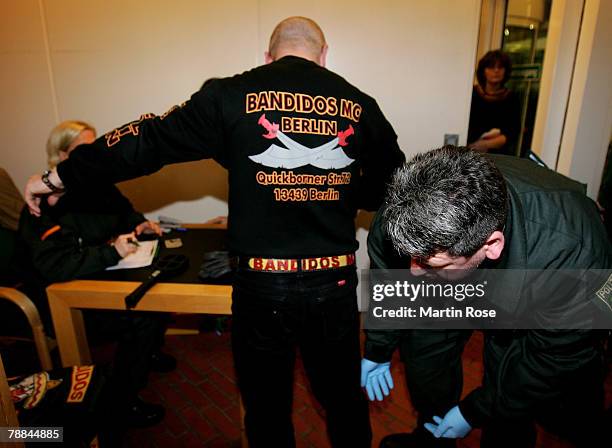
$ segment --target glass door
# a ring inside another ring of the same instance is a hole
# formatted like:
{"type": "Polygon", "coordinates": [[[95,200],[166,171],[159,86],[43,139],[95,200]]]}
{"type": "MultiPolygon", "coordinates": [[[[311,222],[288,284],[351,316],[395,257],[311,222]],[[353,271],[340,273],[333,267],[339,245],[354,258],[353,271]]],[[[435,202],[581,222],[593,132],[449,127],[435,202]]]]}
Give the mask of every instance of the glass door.
{"type": "Polygon", "coordinates": [[[502,50],[509,54],[512,64],[512,73],[507,85],[512,90],[517,93],[521,104],[521,129],[517,144],[516,153],[521,156],[525,156],[531,148],[532,139],[545,51],[552,0],[507,0],[502,42],[502,50]]]}

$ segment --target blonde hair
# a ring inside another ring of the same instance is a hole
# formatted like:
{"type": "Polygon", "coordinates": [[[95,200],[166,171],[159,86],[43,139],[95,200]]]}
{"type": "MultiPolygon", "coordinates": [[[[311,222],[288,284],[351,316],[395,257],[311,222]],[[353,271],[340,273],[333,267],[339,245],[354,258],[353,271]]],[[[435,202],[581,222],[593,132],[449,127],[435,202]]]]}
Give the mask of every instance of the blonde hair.
{"type": "Polygon", "coordinates": [[[317,58],[326,44],[323,32],[317,23],[308,18],[299,16],[294,16],[283,20],[276,26],[271,36],[269,46],[269,53],[272,57],[276,58],[281,49],[301,49],[306,51],[312,56],[317,58]]]}
{"type": "Polygon", "coordinates": [[[48,165],[50,169],[54,168],[60,161],[60,153],[66,152],[74,140],[85,130],[89,130],[96,134],[95,128],[86,122],[74,120],[68,120],[57,125],[51,132],[48,138],[46,147],[48,159],[48,165]]]}

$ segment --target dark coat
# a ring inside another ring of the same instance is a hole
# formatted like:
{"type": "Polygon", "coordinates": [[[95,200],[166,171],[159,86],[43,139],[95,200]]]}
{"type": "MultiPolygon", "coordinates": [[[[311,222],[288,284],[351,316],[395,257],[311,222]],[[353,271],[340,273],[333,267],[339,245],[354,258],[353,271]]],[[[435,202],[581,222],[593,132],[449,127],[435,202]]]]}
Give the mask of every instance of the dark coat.
{"type": "MultiPolygon", "coordinates": [[[[510,207],[504,231],[506,245],[499,261],[491,267],[502,269],[610,269],[612,265],[612,249],[594,202],[587,197],[583,185],[525,159],[502,156],[489,156],[501,171],[507,183],[510,207]]],[[[494,413],[505,417],[529,414],[538,403],[554,398],[575,372],[596,359],[599,353],[596,330],[528,330],[513,335],[500,366],[498,379],[474,390],[459,404],[463,415],[474,426],[479,426],[494,413]]],[[[399,255],[385,234],[380,212],[373,221],[368,238],[368,248],[372,269],[408,269],[411,259],[399,255]]],[[[410,334],[399,330],[366,330],[365,358],[378,362],[388,361],[404,335],[410,334]]],[[[599,312],[612,312],[608,305],[602,304],[599,312]]]]}
{"type": "Polygon", "coordinates": [[[28,212],[27,207],[22,211],[20,221],[20,234],[28,247],[33,265],[44,278],[49,283],[69,280],[104,270],[107,267],[117,264],[121,258],[115,248],[109,244],[111,239],[121,234],[132,232],[136,226],[146,220],[144,216],[134,210],[128,199],[124,197],[116,187],[111,185],[85,194],[78,189],[69,191],[52,208],[42,201],[41,217],[35,217],[28,212]]]}

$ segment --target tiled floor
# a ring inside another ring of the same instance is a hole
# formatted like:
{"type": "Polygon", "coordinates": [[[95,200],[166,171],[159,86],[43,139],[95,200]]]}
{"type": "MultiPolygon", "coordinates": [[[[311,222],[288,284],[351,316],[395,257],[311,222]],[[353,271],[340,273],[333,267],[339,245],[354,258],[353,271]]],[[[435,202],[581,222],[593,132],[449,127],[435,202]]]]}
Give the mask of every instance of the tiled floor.
{"type": "MultiPolygon", "coordinates": [[[[150,401],[161,402],[166,406],[167,414],[164,421],[156,427],[128,433],[126,446],[139,448],[150,447],[164,448],[171,447],[240,447],[238,395],[232,368],[229,332],[218,336],[214,331],[196,335],[167,337],[166,350],[179,359],[179,369],[169,374],[154,374],[143,396],[150,401]]],[[[416,420],[403,380],[403,368],[396,358],[392,365],[396,387],[389,398],[382,403],[371,403],[371,418],[374,434],[373,447],[377,447],[380,440],[386,434],[411,430],[415,426],[416,420]]],[[[302,366],[298,363],[296,375],[294,413],[294,419],[298,448],[322,448],[329,447],[320,410],[309,391],[302,366]]],[[[481,333],[475,333],[464,352],[465,393],[467,393],[479,384],[482,372],[481,354],[482,338],[481,333]]],[[[551,435],[539,430],[538,437],[538,448],[559,448],[572,446],[551,435]]],[[[479,446],[479,431],[475,430],[457,445],[462,448],[479,446]]],[[[607,384],[608,404],[612,402],[611,380],[609,375],[607,384]]]]}

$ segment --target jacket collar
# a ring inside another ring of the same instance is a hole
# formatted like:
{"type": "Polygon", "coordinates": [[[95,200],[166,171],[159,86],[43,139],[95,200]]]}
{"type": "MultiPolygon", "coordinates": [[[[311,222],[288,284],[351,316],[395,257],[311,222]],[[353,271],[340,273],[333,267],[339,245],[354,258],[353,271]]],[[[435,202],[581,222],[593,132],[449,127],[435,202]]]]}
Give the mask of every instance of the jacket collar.
{"type": "Polygon", "coordinates": [[[502,300],[495,304],[510,314],[515,314],[518,308],[525,279],[525,271],[527,267],[527,242],[524,211],[516,190],[507,181],[508,201],[508,212],[504,229],[505,244],[503,253],[499,260],[486,267],[507,271],[495,276],[503,290],[499,295],[502,300]]]}

